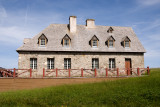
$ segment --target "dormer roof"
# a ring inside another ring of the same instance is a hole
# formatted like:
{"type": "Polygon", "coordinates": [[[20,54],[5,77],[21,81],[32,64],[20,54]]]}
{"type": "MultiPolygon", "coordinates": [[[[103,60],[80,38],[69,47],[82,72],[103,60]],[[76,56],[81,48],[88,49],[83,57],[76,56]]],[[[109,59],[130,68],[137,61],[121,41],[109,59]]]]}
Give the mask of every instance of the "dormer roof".
{"type": "Polygon", "coordinates": [[[111,40],[112,40],[116,41],[112,35],[109,37],[108,37],[106,41],[111,40]]]}
{"type": "Polygon", "coordinates": [[[67,34],[61,39],[70,39],[71,41],[71,39],[67,34]]]}
{"type": "Polygon", "coordinates": [[[92,40],[98,40],[99,42],[99,40],[95,34],[91,39],[92,40]]]}
{"type": "Polygon", "coordinates": [[[106,31],[109,33],[115,30],[111,27],[108,27],[110,28],[106,31]]]}
{"type": "Polygon", "coordinates": [[[129,37],[127,36],[126,36],[122,38],[122,41],[131,41],[129,37]]]}

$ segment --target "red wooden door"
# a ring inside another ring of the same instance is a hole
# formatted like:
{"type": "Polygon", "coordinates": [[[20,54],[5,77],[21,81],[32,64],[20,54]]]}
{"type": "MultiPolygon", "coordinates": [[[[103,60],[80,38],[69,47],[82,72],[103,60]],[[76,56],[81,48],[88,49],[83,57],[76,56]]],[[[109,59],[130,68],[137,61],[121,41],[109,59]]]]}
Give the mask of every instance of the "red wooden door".
{"type": "Polygon", "coordinates": [[[131,74],[131,69],[130,71],[131,65],[131,59],[125,59],[125,62],[126,74],[128,69],[129,70],[129,74],[131,74]]]}

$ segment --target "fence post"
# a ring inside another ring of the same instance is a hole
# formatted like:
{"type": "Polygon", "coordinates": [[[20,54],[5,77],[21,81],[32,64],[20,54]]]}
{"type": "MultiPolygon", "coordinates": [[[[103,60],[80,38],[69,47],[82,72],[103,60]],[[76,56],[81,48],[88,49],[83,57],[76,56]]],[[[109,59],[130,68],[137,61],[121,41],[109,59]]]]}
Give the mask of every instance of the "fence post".
{"type": "Polygon", "coordinates": [[[3,78],[5,75],[5,72],[4,70],[2,76],[3,74],[3,78]]]}
{"type": "Polygon", "coordinates": [[[97,76],[96,67],[95,69],[95,78],[97,76]]]}
{"type": "Polygon", "coordinates": [[[106,78],[108,75],[108,68],[106,68],[106,78]]]}
{"type": "Polygon", "coordinates": [[[32,76],[32,69],[30,67],[30,79],[32,76]]]}
{"type": "Polygon", "coordinates": [[[16,70],[14,67],[13,77],[15,78],[15,74],[16,70]]]}
{"type": "Polygon", "coordinates": [[[137,68],[137,73],[139,77],[140,75],[139,68],[137,68]]]}
{"type": "Polygon", "coordinates": [[[7,72],[5,73],[6,75],[5,76],[7,77],[7,72]]]}
{"type": "Polygon", "coordinates": [[[56,77],[58,77],[58,69],[56,67],[56,77]]]}
{"type": "Polygon", "coordinates": [[[69,70],[69,78],[70,76],[70,68],[69,70]]]}
{"type": "Polygon", "coordinates": [[[119,77],[119,68],[117,68],[117,77],[119,77]]]}
{"type": "Polygon", "coordinates": [[[43,67],[43,79],[45,76],[45,69],[43,67]]]}
{"type": "Polygon", "coordinates": [[[147,66],[147,72],[148,76],[150,73],[149,70],[150,72],[149,67],[150,66],[147,66]]]}
{"type": "Polygon", "coordinates": [[[81,68],[81,77],[83,77],[83,68],[81,68]]]}

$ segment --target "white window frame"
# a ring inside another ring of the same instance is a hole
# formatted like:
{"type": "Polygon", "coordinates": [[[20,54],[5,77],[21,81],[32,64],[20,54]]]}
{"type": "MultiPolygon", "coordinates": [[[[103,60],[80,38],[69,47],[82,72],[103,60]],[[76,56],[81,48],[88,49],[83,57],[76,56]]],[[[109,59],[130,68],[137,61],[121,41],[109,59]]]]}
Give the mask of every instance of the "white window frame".
{"type": "Polygon", "coordinates": [[[47,69],[54,69],[54,58],[47,58],[47,69]]]}
{"type": "Polygon", "coordinates": [[[43,38],[41,40],[40,46],[45,46],[47,44],[45,42],[47,41],[43,38]]]}
{"type": "Polygon", "coordinates": [[[71,69],[71,58],[64,58],[64,69],[71,69]],[[66,61],[66,62],[65,63],[65,61],[66,61]],[[69,63],[69,61],[70,61],[70,62],[69,63]],[[70,64],[70,65],[69,66],[69,64],[70,64]]]}
{"type": "Polygon", "coordinates": [[[113,69],[116,68],[116,63],[115,58],[109,58],[109,69],[113,69]],[[114,68],[113,65],[113,60],[114,62],[114,68]]]}
{"type": "Polygon", "coordinates": [[[92,58],[92,69],[96,69],[94,68],[99,69],[99,59],[97,58],[92,58]],[[96,62],[97,60],[97,64],[96,66],[96,62]]]}
{"type": "Polygon", "coordinates": [[[64,39],[64,45],[65,47],[69,47],[70,40],[68,39],[64,39]]]}
{"type": "Polygon", "coordinates": [[[37,58],[30,58],[30,68],[33,69],[37,69],[37,58]]]}
{"type": "Polygon", "coordinates": [[[125,48],[129,48],[130,46],[130,41],[125,41],[125,48]],[[127,45],[126,46],[126,44],[127,44],[127,45]]]}
{"type": "Polygon", "coordinates": [[[114,46],[114,41],[113,40],[109,40],[109,48],[113,48],[114,46]],[[111,42],[112,45],[110,45],[111,42]]]}
{"type": "Polygon", "coordinates": [[[92,47],[96,47],[95,48],[97,47],[97,42],[99,41],[95,40],[92,40],[92,47]]]}

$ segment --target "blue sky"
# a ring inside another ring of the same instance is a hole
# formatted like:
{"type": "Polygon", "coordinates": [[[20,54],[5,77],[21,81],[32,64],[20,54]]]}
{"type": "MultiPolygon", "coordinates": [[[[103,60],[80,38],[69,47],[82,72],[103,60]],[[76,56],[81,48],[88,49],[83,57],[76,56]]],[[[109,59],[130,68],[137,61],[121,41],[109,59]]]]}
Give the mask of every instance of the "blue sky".
{"type": "Polygon", "coordinates": [[[147,52],[145,55],[145,66],[149,65],[151,67],[160,67],[160,0],[0,0],[0,67],[11,68],[18,67],[18,54],[15,50],[22,45],[24,38],[30,38],[37,34],[51,23],[68,24],[69,20],[69,16],[73,15],[77,16],[77,24],[85,24],[85,20],[89,18],[95,19],[96,25],[117,26],[128,26],[132,27],[140,40],[144,46],[147,52]]]}

